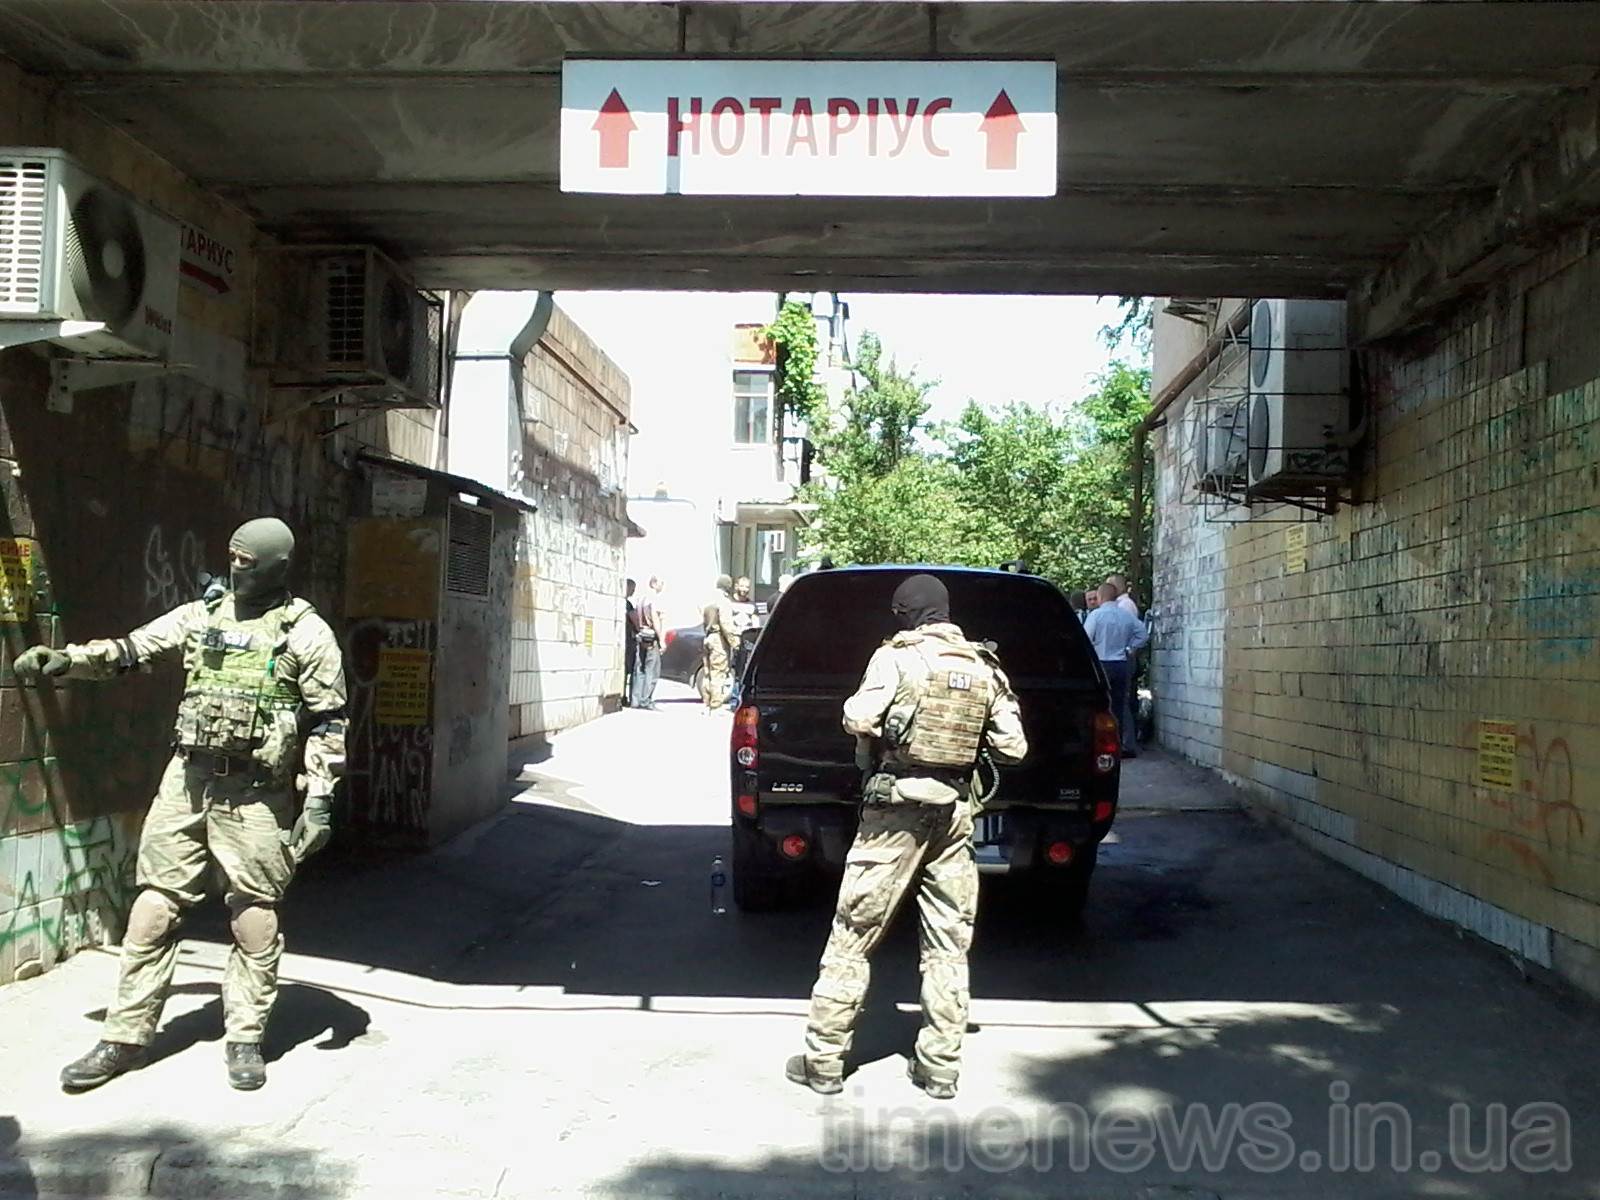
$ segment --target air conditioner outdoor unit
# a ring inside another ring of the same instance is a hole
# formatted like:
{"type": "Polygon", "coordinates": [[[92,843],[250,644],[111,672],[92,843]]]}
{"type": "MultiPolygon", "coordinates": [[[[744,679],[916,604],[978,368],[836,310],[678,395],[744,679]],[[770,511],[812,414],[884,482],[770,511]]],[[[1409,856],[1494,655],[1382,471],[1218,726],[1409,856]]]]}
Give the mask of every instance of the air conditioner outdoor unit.
{"type": "Polygon", "coordinates": [[[272,346],[268,347],[271,380],[275,385],[335,391],[361,389],[397,407],[439,407],[440,398],[441,346],[443,334],[442,305],[419,292],[397,265],[371,246],[284,247],[272,253],[281,309],[272,346]]]}
{"type": "Polygon", "coordinates": [[[1216,403],[1204,406],[1198,415],[1194,432],[1194,461],[1201,491],[1222,492],[1243,484],[1246,472],[1247,442],[1247,406],[1242,400],[1229,403],[1216,403]]]}
{"type": "Polygon", "coordinates": [[[1250,396],[1248,470],[1250,487],[1287,487],[1300,484],[1323,485],[1348,477],[1352,450],[1340,442],[1350,430],[1349,397],[1349,358],[1346,342],[1346,314],[1344,301],[1265,299],[1253,303],[1250,330],[1249,373],[1250,396]]]}
{"type": "Polygon", "coordinates": [[[179,226],[121,189],[90,174],[61,149],[0,147],[0,338],[12,322],[44,327],[67,323],[92,326],[88,330],[57,329],[10,341],[53,340],[85,356],[166,363],[170,357],[178,300],[180,249],[179,226]]]}

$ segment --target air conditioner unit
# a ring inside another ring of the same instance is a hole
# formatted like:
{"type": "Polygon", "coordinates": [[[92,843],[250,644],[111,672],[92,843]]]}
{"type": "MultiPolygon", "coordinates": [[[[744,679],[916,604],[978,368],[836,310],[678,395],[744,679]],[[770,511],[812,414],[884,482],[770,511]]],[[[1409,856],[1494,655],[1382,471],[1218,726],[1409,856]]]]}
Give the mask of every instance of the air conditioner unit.
{"type": "Polygon", "coordinates": [[[271,254],[280,312],[268,351],[270,380],[277,386],[316,388],[329,391],[361,389],[397,407],[439,407],[440,399],[441,346],[443,334],[442,305],[419,292],[398,266],[371,246],[282,247],[271,254]]]}
{"type": "Polygon", "coordinates": [[[1344,301],[1265,299],[1253,303],[1250,324],[1248,466],[1249,486],[1274,488],[1325,484],[1349,477],[1352,450],[1339,442],[1350,432],[1349,372],[1344,301]]]}
{"type": "Polygon", "coordinates": [[[178,304],[180,241],[178,225],[116,186],[95,177],[61,149],[0,147],[0,337],[11,322],[44,326],[85,323],[104,327],[80,332],[64,329],[41,333],[37,340],[53,340],[85,356],[160,362],[169,361],[178,304]]]}
{"type": "Polygon", "coordinates": [[[1242,485],[1245,481],[1247,449],[1247,405],[1242,401],[1227,403],[1220,402],[1203,406],[1196,419],[1193,448],[1195,467],[1201,491],[1220,492],[1242,485]]]}

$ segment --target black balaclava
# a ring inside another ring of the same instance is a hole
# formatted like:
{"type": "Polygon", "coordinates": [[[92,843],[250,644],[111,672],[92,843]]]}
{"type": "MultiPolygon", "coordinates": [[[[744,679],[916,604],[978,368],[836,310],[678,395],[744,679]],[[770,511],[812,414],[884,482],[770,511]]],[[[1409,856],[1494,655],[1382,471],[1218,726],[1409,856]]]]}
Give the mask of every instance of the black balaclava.
{"type": "Polygon", "coordinates": [[[275,518],[258,518],[242,524],[230,537],[229,548],[254,556],[255,564],[248,568],[230,567],[231,588],[236,597],[251,606],[259,606],[280,596],[287,591],[289,568],[295,542],[292,530],[283,522],[275,518]]]}
{"type": "Polygon", "coordinates": [[[892,611],[904,629],[915,629],[928,624],[949,622],[949,597],[945,585],[933,575],[919,574],[908,578],[897,587],[892,600],[892,611]]]}

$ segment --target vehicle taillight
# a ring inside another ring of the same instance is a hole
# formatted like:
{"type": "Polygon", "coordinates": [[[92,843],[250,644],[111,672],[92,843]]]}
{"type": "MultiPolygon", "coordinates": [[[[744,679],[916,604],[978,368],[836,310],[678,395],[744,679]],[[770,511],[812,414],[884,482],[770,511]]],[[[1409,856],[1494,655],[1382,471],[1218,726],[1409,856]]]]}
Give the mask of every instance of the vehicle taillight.
{"type": "Polygon", "coordinates": [[[677,636],[677,631],[670,629],[665,631],[663,639],[663,648],[672,644],[675,640],[677,636]]]}
{"type": "Polygon", "coordinates": [[[806,838],[800,835],[791,835],[784,838],[779,845],[784,856],[793,860],[797,860],[804,857],[807,852],[809,845],[806,838]]]}
{"type": "Polygon", "coordinates": [[[744,816],[752,818],[756,816],[757,810],[757,795],[749,793],[743,793],[738,796],[736,803],[739,813],[744,816]]]}
{"type": "Polygon", "coordinates": [[[1103,711],[1094,715],[1094,770],[1105,775],[1115,769],[1120,757],[1120,735],[1116,719],[1111,713],[1103,711]]]}
{"type": "Polygon", "coordinates": [[[1101,800],[1094,805],[1093,820],[1096,824],[1111,821],[1115,811],[1115,803],[1109,800],[1101,800]]]}
{"type": "Polygon", "coordinates": [[[731,738],[731,750],[735,759],[742,767],[753,768],[758,760],[759,722],[759,712],[756,707],[748,706],[739,709],[735,716],[731,738]]]}
{"type": "Polygon", "coordinates": [[[1046,855],[1048,860],[1052,865],[1061,866],[1068,864],[1073,859],[1073,849],[1070,843],[1063,841],[1059,841],[1050,844],[1047,848],[1046,855]]]}

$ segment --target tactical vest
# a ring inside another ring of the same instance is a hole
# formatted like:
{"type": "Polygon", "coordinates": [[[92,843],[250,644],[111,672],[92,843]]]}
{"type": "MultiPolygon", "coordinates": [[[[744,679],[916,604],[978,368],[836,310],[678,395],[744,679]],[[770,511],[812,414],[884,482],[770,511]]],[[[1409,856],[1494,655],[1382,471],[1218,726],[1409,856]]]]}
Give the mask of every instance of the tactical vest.
{"type": "Polygon", "coordinates": [[[912,681],[911,712],[891,715],[896,725],[905,724],[896,739],[898,758],[911,764],[935,768],[970,768],[977,760],[995,688],[995,675],[983,653],[971,644],[927,636],[915,631],[896,636],[893,645],[913,647],[928,667],[926,677],[912,681]]]}
{"type": "Polygon", "coordinates": [[[277,677],[276,668],[294,623],[314,609],[307,601],[296,599],[251,620],[238,619],[227,601],[209,607],[210,623],[190,639],[185,656],[187,683],[178,714],[176,741],[181,748],[252,759],[275,778],[292,774],[298,745],[298,711],[301,701],[298,689],[277,677]]]}

